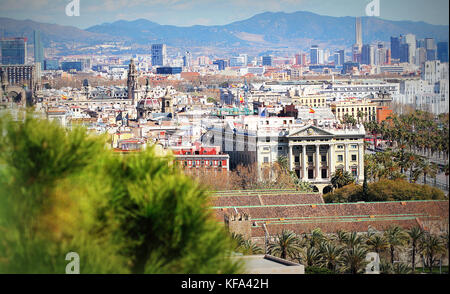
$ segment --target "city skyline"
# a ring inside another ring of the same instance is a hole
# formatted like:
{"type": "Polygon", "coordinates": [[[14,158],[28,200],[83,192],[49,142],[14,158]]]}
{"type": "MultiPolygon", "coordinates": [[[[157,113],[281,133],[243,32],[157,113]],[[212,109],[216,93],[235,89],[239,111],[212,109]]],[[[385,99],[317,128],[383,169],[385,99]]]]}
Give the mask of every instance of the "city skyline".
{"type": "MultiPolygon", "coordinates": [[[[22,20],[29,19],[40,22],[55,23],[63,25],[69,25],[84,29],[94,25],[121,20],[134,20],[144,18],[163,25],[188,26],[199,25],[223,25],[246,19],[263,12],[281,12],[290,13],[298,11],[307,11],[321,15],[339,17],[352,16],[350,17],[365,16],[365,7],[372,1],[360,0],[341,0],[337,5],[336,1],[328,0],[319,2],[311,0],[285,0],[277,1],[265,0],[256,2],[250,1],[216,1],[196,0],[192,1],[180,0],[163,1],[159,0],[150,1],[132,0],[96,0],[87,2],[80,0],[80,16],[74,16],[70,17],[65,14],[65,7],[71,1],[59,0],[40,0],[36,1],[18,0],[14,1],[3,0],[0,16],[22,20]]],[[[403,20],[424,22],[437,25],[448,25],[449,21],[448,9],[450,3],[445,0],[434,0],[430,3],[420,0],[398,0],[394,1],[380,1],[380,19],[399,21],[403,20]]]]}

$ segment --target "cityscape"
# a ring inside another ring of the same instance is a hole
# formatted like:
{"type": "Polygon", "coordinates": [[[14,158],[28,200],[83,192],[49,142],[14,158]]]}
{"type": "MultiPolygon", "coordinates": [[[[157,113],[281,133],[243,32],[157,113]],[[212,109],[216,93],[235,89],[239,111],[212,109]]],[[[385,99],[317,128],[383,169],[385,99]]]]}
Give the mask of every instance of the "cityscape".
{"type": "MultiPolygon", "coordinates": [[[[376,1],[362,1],[360,15],[325,15],[303,10],[285,12],[257,11],[250,17],[227,23],[160,24],[144,18],[126,18],[102,23],[103,16],[80,27],[66,23],[42,22],[37,16],[19,17],[0,15],[0,232],[0,273],[9,273],[256,274],[448,274],[449,250],[449,28],[447,11],[446,24],[388,18],[370,13],[388,3],[376,1]]],[[[83,1],[57,1],[61,18],[83,17],[84,11],[95,11],[83,1]]],[[[179,289],[207,286],[190,280],[179,285],[179,289]]],[[[131,0],[128,5],[113,8],[128,13],[134,7],[131,0]]],[[[429,9],[439,10],[439,0],[429,9]]],[[[104,1],[106,6],[116,1],[104,1]]]]}

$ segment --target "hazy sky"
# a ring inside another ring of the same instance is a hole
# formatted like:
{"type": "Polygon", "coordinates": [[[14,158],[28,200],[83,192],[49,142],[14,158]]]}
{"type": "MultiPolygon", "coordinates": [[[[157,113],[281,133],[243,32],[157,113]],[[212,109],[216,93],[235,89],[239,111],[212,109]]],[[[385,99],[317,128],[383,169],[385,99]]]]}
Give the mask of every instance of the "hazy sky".
{"type": "MultiPolygon", "coordinates": [[[[324,15],[335,16],[365,16],[365,6],[373,0],[80,0],[80,16],[74,16],[70,17],[65,14],[65,6],[73,0],[0,0],[0,17],[8,17],[16,19],[30,19],[41,22],[71,25],[83,28],[106,22],[111,22],[122,19],[127,20],[133,20],[143,18],[162,24],[185,26],[196,25],[221,25],[248,18],[258,13],[269,11],[275,12],[279,11],[290,12],[305,10],[324,15]]],[[[403,20],[422,21],[434,24],[449,25],[449,0],[380,0],[380,18],[392,20],[403,20]]]]}

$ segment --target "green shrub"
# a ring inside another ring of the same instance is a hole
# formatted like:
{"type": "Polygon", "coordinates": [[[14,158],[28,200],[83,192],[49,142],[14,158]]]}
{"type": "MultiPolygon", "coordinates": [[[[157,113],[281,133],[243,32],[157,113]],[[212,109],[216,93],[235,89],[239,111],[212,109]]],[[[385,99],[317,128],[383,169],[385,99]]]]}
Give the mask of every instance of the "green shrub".
{"type": "Polygon", "coordinates": [[[7,115],[0,118],[0,273],[64,273],[67,262],[65,258],[66,254],[73,251],[80,255],[80,273],[240,273],[240,262],[234,262],[229,257],[232,247],[231,240],[223,228],[212,216],[212,210],[207,208],[208,196],[205,190],[193,182],[172,164],[171,158],[156,156],[152,149],[132,156],[115,154],[106,148],[105,137],[88,135],[85,129],[77,128],[66,130],[54,123],[27,115],[22,121],[12,121],[7,115]]]}

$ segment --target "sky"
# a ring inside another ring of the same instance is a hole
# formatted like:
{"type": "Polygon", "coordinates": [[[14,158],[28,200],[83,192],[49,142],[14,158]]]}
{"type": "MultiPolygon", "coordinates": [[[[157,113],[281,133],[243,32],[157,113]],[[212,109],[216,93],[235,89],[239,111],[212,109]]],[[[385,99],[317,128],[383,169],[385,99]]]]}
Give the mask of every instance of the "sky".
{"type": "MultiPolygon", "coordinates": [[[[164,25],[188,26],[197,25],[222,25],[252,17],[256,14],[268,11],[273,12],[293,12],[302,10],[330,16],[365,16],[366,5],[375,0],[79,0],[80,16],[66,16],[66,5],[75,0],[0,0],[0,17],[7,17],[20,20],[29,19],[41,22],[75,26],[82,29],[98,24],[120,20],[133,20],[143,18],[164,25]]],[[[449,0],[380,0],[380,18],[391,20],[399,20],[422,21],[432,24],[449,25],[449,0]]]]}

